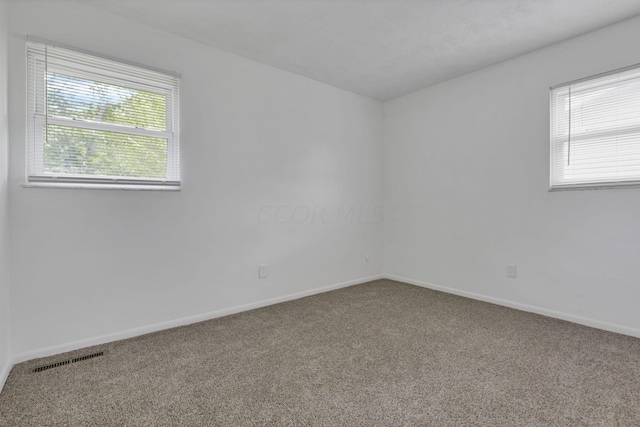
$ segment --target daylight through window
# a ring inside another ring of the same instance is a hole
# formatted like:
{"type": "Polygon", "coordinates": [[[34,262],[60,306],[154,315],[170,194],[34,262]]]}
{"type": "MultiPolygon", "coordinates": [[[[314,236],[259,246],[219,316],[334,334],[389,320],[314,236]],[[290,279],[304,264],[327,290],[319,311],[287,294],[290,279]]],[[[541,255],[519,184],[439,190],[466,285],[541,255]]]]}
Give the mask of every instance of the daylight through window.
{"type": "Polygon", "coordinates": [[[29,140],[28,178],[30,182],[85,183],[122,185],[153,185],[180,186],[178,122],[179,81],[177,76],[41,43],[28,42],[29,140]]]}
{"type": "Polygon", "coordinates": [[[610,186],[640,185],[640,66],[621,70],[559,86],[551,89],[551,189],[610,186]]]}

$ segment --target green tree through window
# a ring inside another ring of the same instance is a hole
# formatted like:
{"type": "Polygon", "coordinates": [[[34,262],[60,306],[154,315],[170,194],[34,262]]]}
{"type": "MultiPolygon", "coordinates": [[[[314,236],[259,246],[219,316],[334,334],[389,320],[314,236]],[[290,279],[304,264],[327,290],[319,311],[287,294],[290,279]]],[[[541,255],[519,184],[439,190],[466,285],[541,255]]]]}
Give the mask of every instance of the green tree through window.
{"type": "MultiPolygon", "coordinates": [[[[167,173],[167,140],[157,137],[78,127],[71,121],[69,126],[58,123],[46,125],[46,140],[44,144],[44,172],[54,174],[86,175],[116,177],[137,177],[164,178],[167,173]]],[[[89,122],[115,124],[134,129],[149,129],[165,131],[167,127],[167,97],[162,94],[119,86],[52,72],[47,74],[47,108],[49,116],[89,122]]]]}

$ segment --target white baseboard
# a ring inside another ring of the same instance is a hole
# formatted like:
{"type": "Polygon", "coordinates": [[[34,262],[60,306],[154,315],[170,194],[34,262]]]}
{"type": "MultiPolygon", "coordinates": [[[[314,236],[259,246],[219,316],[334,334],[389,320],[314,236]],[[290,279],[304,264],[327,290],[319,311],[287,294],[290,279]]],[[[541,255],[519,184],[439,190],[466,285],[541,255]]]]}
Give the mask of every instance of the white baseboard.
{"type": "Polygon", "coordinates": [[[386,273],[384,277],[388,279],[448,293],[512,308],[519,310],[538,314],[608,331],[640,338],[640,329],[633,328],[625,326],[601,321],[567,313],[551,310],[541,307],[516,302],[457,289],[449,287],[441,286],[418,280],[386,273]]]}
{"type": "Polygon", "coordinates": [[[1,393],[12,368],[12,363],[9,363],[9,362],[0,368],[0,391],[1,393]]]}
{"type": "Polygon", "coordinates": [[[12,360],[13,365],[30,360],[62,353],[92,346],[105,344],[111,342],[134,337],[154,332],[204,321],[254,309],[330,291],[375,280],[382,279],[384,275],[380,274],[304,291],[247,304],[186,317],[136,328],[114,333],[34,350],[14,355],[12,360]]]}
{"type": "Polygon", "coordinates": [[[143,335],[149,333],[208,320],[305,297],[375,280],[382,279],[388,279],[448,293],[542,315],[613,332],[640,338],[640,329],[632,328],[557,311],[466,291],[444,286],[435,285],[430,283],[406,277],[390,274],[381,274],[353,280],[247,304],[186,317],[128,330],[30,351],[15,355],[9,363],[0,369],[0,392],[4,385],[13,365],[32,359],[49,356],[79,349],[143,335]]]}

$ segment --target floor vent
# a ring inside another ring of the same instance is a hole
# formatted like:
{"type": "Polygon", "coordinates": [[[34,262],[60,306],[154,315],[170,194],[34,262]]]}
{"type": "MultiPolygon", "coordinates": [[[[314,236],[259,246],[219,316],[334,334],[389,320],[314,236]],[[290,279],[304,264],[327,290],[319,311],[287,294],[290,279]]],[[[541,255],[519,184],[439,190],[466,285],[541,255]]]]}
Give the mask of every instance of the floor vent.
{"type": "Polygon", "coordinates": [[[58,362],[51,364],[38,367],[32,370],[35,373],[40,372],[61,366],[86,360],[105,355],[104,352],[99,352],[79,357],[68,360],[58,362]]]}
{"type": "Polygon", "coordinates": [[[71,360],[71,363],[74,363],[86,360],[97,357],[102,356],[103,356],[104,352],[93,353],[95,354],[86,355],[81,357],[75,358],[71,360]]]}

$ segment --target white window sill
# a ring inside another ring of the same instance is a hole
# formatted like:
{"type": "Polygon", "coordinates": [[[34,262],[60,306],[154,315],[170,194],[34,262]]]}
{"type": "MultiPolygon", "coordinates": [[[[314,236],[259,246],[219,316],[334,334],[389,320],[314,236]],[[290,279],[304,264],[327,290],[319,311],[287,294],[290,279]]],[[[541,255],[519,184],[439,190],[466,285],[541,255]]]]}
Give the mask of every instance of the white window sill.
{"type": "Polygon", "coordinates": [[[81,183],[60,183],[38,182],[28,182],[21,185],[24,188],[43,188],[66,189],[79,189],[102,190],[115,190],[138,191],[180,191],[182,186],[148,185],[122,184],[103,184],[81,183]]]}
{"type": "Polygon", "coordinates": [[[566,191],[587,190],[599,190],[612,189],[635,188],[640,188],[640,184],[639,180],[634,182],[618,183],[585,184],[561,185],[552,186],[549,189],[550,192],[566,191]]]}

